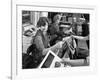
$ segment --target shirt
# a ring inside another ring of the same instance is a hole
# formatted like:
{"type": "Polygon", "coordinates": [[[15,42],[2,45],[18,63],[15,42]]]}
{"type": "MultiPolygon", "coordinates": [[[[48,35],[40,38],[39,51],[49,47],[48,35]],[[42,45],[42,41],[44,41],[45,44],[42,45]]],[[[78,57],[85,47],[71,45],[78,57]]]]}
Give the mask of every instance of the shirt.
{"type": "Polygon", "coordinates": [[[40,53],[44,50],[43,49],[48,47],[49,45],[49,39],[47,35],[48,34],[44,35],[41,30],[38,30],[35,37],[34,42],[34,43],[39,51],[40,53]]]}

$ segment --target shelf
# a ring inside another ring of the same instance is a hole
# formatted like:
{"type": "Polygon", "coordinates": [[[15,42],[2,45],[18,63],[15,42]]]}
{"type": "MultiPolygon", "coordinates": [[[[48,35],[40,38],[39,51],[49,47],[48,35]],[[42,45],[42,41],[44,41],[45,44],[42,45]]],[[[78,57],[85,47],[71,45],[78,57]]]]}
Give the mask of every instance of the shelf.
{"type": "Polygon", "coordinates": [[[23,17],[30,16],[30,14],[22,14],[23,17]]]}

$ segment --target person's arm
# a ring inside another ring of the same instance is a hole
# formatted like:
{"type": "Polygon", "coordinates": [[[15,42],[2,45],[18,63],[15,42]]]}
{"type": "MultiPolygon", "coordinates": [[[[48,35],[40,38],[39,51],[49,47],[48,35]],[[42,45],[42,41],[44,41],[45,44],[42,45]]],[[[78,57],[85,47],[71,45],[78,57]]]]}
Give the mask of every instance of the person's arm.
{"type": "Polygon", "coordinates": [[[41,36],[37,36],[35,40],[37,48],[41,51],[42,51],[42,55],[46,55],[49,50],[52,50],[54,52],[60,48],[61,47],[59,43],[55,44],[56,45],[49,47],[51,48],[45,48],[42,40],[41,36]]]}
{"type": "Polygon", "coordinates": [[[71,66],[83,66],[87,65],[87,61],[84,59],[71,60],[69,59],[63,59],[62,63],[65,63],[71,66]]]}
{"type": "Polygon", "coordinates": [[[78,36],[72,35],[72,37],[77,39],[84,40],[89,40],[89,35],[84,37],[82,36],[78,36]]]}

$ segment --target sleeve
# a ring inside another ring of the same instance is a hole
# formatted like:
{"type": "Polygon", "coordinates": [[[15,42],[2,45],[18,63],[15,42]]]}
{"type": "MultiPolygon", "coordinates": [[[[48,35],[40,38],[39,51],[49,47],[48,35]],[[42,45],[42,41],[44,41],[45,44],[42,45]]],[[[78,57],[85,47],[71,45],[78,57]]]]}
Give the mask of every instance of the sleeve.
{"type": "Polygon", "coordinates": [[[43,51],[44,47],[44,46],[41,36],[37,36],[36,38],[35,36],[35,43],[38,50],[39,48],[39,51],[43,51]]]}

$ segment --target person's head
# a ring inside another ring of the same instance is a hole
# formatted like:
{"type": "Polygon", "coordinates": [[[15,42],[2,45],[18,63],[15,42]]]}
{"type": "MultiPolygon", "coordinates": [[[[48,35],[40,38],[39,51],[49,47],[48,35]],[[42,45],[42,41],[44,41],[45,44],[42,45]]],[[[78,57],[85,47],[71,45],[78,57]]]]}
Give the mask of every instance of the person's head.
{"type": "Polygon", "coordinates": [[[39,28],[43,31],[47,31],[48,30],[48,26],[49,22],[48,18],[44,17],[40,17],[37,23],[37,27],[39,28]]]}
{"type": "Polygon", "coordinates": [[[59,14],[58,14],[54,16],[53,21],[55,23],[59,23],[61,19],[61,15],[59,14]]]}

